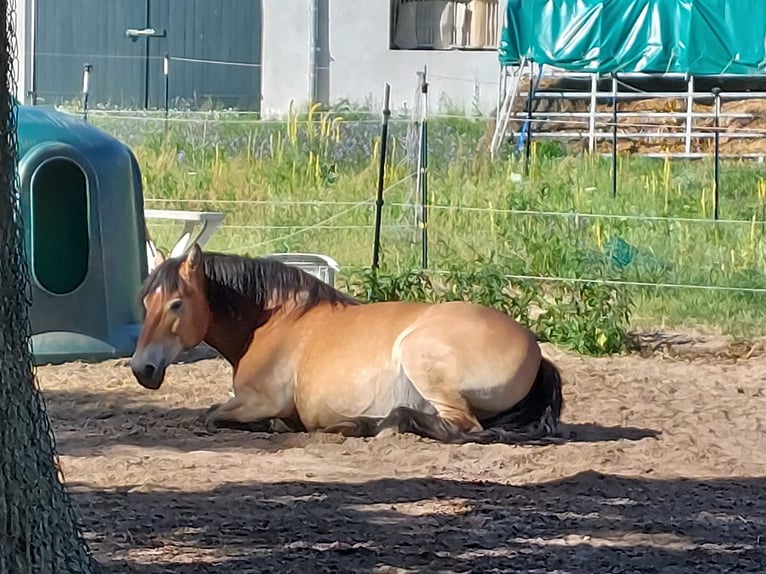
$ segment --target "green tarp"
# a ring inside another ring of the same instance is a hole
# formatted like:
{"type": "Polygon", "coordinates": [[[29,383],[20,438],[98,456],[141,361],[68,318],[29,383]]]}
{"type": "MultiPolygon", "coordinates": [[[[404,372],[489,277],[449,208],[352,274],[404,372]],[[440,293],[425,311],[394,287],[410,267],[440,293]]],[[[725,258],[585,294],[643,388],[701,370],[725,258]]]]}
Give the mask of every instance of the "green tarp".
{"type": "Polygon", "coordinates": [[[569,70],[596,73],[687,73],[697,75],[752,75],[766,73],[766,0],[509,0],[499,50],[500,64],[517,65],[523,55],[535,62],[569,70]]]}

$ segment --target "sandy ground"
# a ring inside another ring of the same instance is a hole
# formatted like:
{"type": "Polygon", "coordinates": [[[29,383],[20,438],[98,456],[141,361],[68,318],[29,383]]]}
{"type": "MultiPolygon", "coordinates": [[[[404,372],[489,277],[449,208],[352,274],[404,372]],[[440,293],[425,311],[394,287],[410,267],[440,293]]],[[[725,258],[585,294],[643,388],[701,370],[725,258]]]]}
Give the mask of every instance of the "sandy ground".
{"type": "Polygon", "coordinates": [[[766,569],[766,355],[749,350],[705,351],[679,356],[580,358],[546,347],[546,352],[560,364],[565,378],[565,444],[528,447],[501,445],[441,445],[407,435],[366,440],[307,434],[275,435],[228,430],[205,434],[198,419],[209,405],[227,399],[229,367],[217,359],[173,366],[161,391],[144,391],[131,377],[125,361],[40,367],[37,372],[55,430],[61,462],[90,545],[108,573],[403,572],[549,572],[554,573],[679,572],[758,572],[766,569]]]}

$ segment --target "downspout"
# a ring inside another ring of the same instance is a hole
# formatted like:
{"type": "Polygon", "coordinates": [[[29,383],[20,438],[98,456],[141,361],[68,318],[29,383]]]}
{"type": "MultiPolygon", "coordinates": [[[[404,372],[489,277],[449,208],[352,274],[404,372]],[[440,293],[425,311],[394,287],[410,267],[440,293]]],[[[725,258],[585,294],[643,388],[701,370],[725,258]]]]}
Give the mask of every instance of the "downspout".
{"type": "Polygon", "coordinates": [[[318,38],[318,28],[319,22],[318,14],[319,0],[310,0],[309,37],[309,106],[313,105],[317,99],[317,68],[318,38]]]}

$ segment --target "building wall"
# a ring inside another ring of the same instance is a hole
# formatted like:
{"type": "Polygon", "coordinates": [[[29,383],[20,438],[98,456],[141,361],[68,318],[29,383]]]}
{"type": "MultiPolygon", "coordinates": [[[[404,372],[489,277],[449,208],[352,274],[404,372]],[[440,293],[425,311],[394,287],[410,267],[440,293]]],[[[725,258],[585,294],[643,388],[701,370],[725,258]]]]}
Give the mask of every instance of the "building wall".
{"type": "Polygon", "coordinates": [[[286,114],[292,97],[300,105],[305,105],[309,98],[309,0],[268,0],[263,3],[262,88],[262,113],[265,117],[286,114]]]}
{"type": "MultiPolygon", "coordinates": [[[[391,84],[392,105],[395,109],[413,103],[417,84],[417,72],[427,65],[431,110],[437,111],[449,102],[450,106],[473,112],[476,102],[481,112],[490,113],[496,104],[499,69],[496,51],[390,50],[389,45],[390,15],[390,0],[320,0],[319,51],[317,57],[318,71],[317,94],[320,100],[333,103],[343,99],[380,108],[385,81],[391,84]]],[[[261,111],[266,117],[286,114],[291,101],[304,108],[309,100],[310,83],[309,78],[310,0],[270,0],[263,3],[261,111]]],[[[22,102],[32,103],[27,93],[32,87],[32,68],[34,24],[33,1],[16,0],[16,24],[18,48],[17,95],[22,102]]]]}
{"type": "MultiPolygon", "coordinates": [[[[392,107],[397,108],[413,103],[417,85],[417,72],[427,66],[431,111],[443,107],[449,98],[449,105],[473,113],[475,101],[482,113],[490,113],[496,105],[499,73],[499,65],[496,51],[390,50],[389,45],[389,0],[329,0],[328,22],[320,22],[320,26],[327,26],[329,33],[329,104],[344,99],[357,103],[369,103],[377,108],[381,105],[385,81],[391,84],[392,107]]],[[[281,0],[264,3],[263,92],[262,108],[265,115],[278,115],[286,112],[291,98],[300,106],[306,106],[309,96],[309,0],[281,0]]]]}

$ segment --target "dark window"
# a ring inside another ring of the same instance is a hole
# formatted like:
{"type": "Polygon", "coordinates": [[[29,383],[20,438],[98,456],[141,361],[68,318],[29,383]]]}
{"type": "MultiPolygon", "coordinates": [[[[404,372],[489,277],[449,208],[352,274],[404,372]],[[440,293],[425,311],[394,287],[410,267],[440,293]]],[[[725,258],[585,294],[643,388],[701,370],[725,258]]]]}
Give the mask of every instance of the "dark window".
{"type": "Polygon", "coordinates": [[[31,254],[33,274],[40,286],[54,294],[66,294],[77,288],[85,280],[88,269],[89,247],[88,192],[87,179],[81,168],[70,160],[57,158],[44,162],[34,173],[31,183],[31,254]]]}

